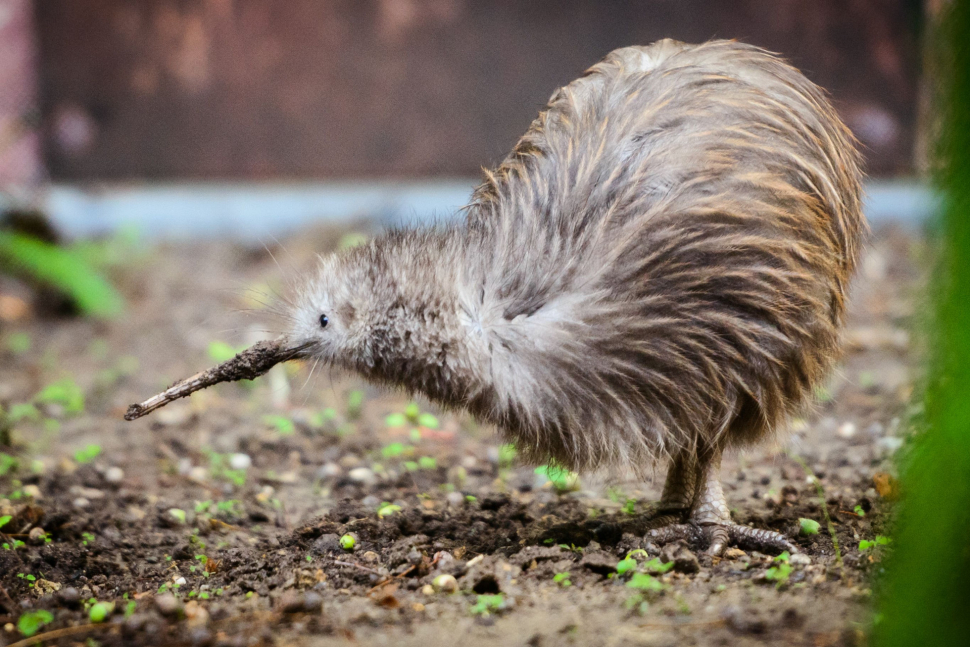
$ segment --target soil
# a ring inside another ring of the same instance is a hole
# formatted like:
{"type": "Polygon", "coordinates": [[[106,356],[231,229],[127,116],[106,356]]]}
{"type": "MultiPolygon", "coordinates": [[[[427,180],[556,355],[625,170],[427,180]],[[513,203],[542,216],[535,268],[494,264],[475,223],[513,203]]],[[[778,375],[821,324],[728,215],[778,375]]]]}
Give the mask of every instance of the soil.
{"type": "Polygon", "coordinates": [[[264,249],[217,242],[127,250],[112,275],[127,299],[127,314],[112,322],[34,316],[4,326],[0,402],[5,411],[35,400],[48,384],[77,385],[84,397],[83,412],[67,397],[49,396],[36,406],[40,416],[8,426],[0,473],[0,517],[10,514],[0,541],[17,548],[0,549],[0,645],[23,640],[17,620],[40,608],[54,616],[38,633],[60,632],[60,644],[143,645],[544,645],[862,645],[869,624],[871,578],[891,544],[860,550],[860,542],[885,534],[895,489],[891,456],[906,440],[919,355],[910,334],[923,282],[923,244],[915,235],[891,229],[876,232],[854,287],[846,357],[814,408],[770,445],[726,457],[721,475],[735,521],[787,533],[803,552],[785,562],[757,552],[732,549],[721,559],[710,559],[699,545],[656,546],[643,541],[644,527],[662,485],[663,469],[648,483],[601,475],[552,479],[514,460],[489,429],[420,401],[409,409],[407,398],[313,366],[282,365],[255,381],[215,386],[130,423],[122,420],[127,407],[224,358],[214,341],[229,342],[232,351],[279,332],[266,305],[321,251],[336,246],[340,232],[314,230],[264,249]],[[616,574],[617,563],[635,549],[632,558],[646,575],[616,574]],[[93,603],[115,603],[101,623],[91,623],[93,603]]]}

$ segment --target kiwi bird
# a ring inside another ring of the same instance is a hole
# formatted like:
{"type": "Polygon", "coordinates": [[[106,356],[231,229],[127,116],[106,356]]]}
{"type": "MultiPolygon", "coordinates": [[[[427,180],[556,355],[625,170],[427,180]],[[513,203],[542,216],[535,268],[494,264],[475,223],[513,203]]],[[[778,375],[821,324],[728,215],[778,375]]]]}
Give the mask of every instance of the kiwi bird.
{"type": "Polygon", "coordinates": [[[664,40],[650,46],[617,49],[575,81],[559,89],[503,162],[485,175],[461,218],[449,224],[387,232],[364,245],[327,256],[290,299],[290,330],[268,351],[269,363],[301,356],[354,371],[374,382],[402,387],[493,424],[528,460],[554,462],[578,471],[622,469],[643,473],[662,462],[668,467],[666,482],[649,535],[660,542],[681,536],[706,540],[713,555],[732,543],[776,550],[796,549],[781,533],[732,523],[719,480],[722,451],[765,441],[805,404],[838,356],[848,286],[866,229],[860,209],[861,164],[854,140],[821,89],[774,54],[730,40],[697,45],[664,40]]]}

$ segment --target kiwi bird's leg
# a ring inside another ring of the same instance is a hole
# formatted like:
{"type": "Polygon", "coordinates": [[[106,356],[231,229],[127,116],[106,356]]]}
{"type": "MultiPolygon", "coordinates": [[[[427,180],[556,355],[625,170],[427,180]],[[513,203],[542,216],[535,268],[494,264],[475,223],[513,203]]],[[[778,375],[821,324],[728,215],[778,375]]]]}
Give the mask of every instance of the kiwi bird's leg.
{"type": "Polygon", "coordinates": [[[773,531],[753,528],[732,522],[719,478],[721,458],[721,449],[708,454],[707,460],[698,460],[695,468],[696,490],[687,524],[673,524],[647,532],[649,539],[663,543],[679,539],[704,540],[709,544],[708,553],[714,556],[720,556],[728,545],[737,545],[764,551],[782,551],[797,552],[797,548],[783,534],[773,531]]]}
{"type": "Polygon", "coordinates": [[[682,523],[690,512],[695,498],[697,477],[696,460],[692,452],[680,450],[671,461],[667,473],[662,496],[655,513],[648,525],[653,528],[682,523]]]}

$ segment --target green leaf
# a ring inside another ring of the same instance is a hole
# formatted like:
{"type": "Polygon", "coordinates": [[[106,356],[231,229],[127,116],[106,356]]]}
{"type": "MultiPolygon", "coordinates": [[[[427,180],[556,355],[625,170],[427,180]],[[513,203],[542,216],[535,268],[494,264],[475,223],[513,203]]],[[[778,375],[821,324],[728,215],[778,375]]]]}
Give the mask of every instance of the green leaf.
{"type": "Polygon", "coordinates": [[[228,343],[221,341],[212,341],[208,347],[208,355],[213,361],[221,363],[233,359],[239,351],[228,343]]]}
{"type": "Polygon", "coordinates": [[[294,422],[289,418],[285,416],[277,414],[271,414],[262,417],[264,423],[271,427],[275,428],[278,433],[283,436],[289,436],[294,434],[296,430],[294,422]]]}
{"type": "Polygon", "coordinates": [[[10,422],[16,423],[21,420],[39,421],[40,417],[40,412],[33,403],[19,403],[11,406],[7,416],[10,422]]]}
{"type": "Polygon", "coordinates": [[[435,458],[427,456],[421,456],[418,460],[418,464],[420,468],[424,470],[432,470],[437,468],[437,463],[435,458]]]}
{"type": "Polygon", "coordinates": [[[380,519],[382,519],[386,517],[394,514],[402,510],[401,506],[395,504],[384,502],[378,509],[377,514],[380,519]]]}
{"type": "Polygon", "coordinates": [[[405,447],[403,444],[398,442],[399,443],[392,443],[382,448],[381,453],[383,458],[388,459],[397,457],[401,455],[405,452],[405,447]]]}
{"type": "Polygon", "coordinates": [[[816,535],[819,533],[820,525],[818,521],[806,518],[799,518],[799,522],[801,530],[801,534],[807,536],[816,535]]]}
{"type": "Polygon", "coordinates": [[[655,557],[654,558],[645,563],[644,568],[649,572],[656,574],[664,574],[673,568],[674,562],[672,561],[665,563],[660,562],[659,558],[655,557]]]}
{"type": "Polygon", "coordinates": [[[51,403],[58,404],[64,407],[66,413],[75,414],[83,412],[84,408],[84,397],[80,388],[72,378],[64,378],[48,385],[35,397],[35,402],[42,403],[51,403]]]}
{"type": "Polygon", "coordinates": [[[22,234],[0,231],[0,266],[6,266],[39,280],[50,284],[71,297],[83,313],[97,317],[108,318],[116,316],[123,311],[123,300],[116,290],[88,263],[78,254],[22,234]]]}
{"type": "Polygon", "coordinates": [[[37,610],[28,612],[21,615],[18,621],[17,627],[21,634],[28,638],[34,635],[44,626],[52,622],[54,618],[52,613],[46,610],[39,609],[37,610]]]}
{"type": "Polygon", "coordinates": [[[654,592],[661,591],[666,588],[664,584],[649,574],[636,572],[627,583],[627,587],[643,591],[654,592]]]}
{"type": "Polygon", "coordinates": [[[623,576],[626,572],[637,569],[637,561],[631,558],[626,558],[618,562],[615,568],[618,575],[623,576]]]}
{"type": "Polygon", "coordinates": [[[84,464],[89,463],[95,459],[101,452],[101,448],[99,445],[89,444],[83,448],[76,451],[74,455],[76,462],[84,464]]]}
{"type": "Polygon", "coordinates": [[[10,515],[3,515],[5,516],[0,516],[0,528],[4,527],[4,526],[12,520],[12,516],[10,515]]]}
{"type": "Polygon", "coordinates": [[[420,426],[426,427],[430,429],[435,429],[439,427],[439,422],[437,418],[433,415],[429,413],[423,413],[418,416],[417,421],[420,426]]]}
{"type": "Polygon", "coordinates": [[[407,425],[407,418],[405,414],[401,413],[394,413],[389,415],[385,419],[385,424],[389,427],[401,427],[407,425]]]}

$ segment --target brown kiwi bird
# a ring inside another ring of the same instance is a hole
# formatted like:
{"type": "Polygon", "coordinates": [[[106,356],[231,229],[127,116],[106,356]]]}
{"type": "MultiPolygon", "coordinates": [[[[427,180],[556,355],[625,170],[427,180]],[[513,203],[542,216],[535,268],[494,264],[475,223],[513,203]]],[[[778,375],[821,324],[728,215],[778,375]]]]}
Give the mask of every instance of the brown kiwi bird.
{"type": "Polygon", "coordinates": [[[805,405],[838,356],[848,286],[866,228],[860,209],[861,161],[852,137],[821,90],[777,55],[732,40],[690,45],[665,39],[650,46],[617,49],[575,81],[559,89],[498,169],[488,171],[459,222],[388,232],[361,246],[327,256],[294,296],[287,312],[293,324],[281,339],[255,346],[227,364],[198,375],[128,411],[130,419],[214,382],[258,375],[282,359],[311,358],[356,372],[376,383],[400,386],[493,424],[528,460],[554,462],[577,471],[623,469],[643,473],[661,460],[668,465],[666,482],[650,536],[659,542],[681,537],[706,540],[713,555],[732,543],[776,550],[796,549],[781,533],[732,523],[719,480],[722,451],[764,441],[805,405]]]}

